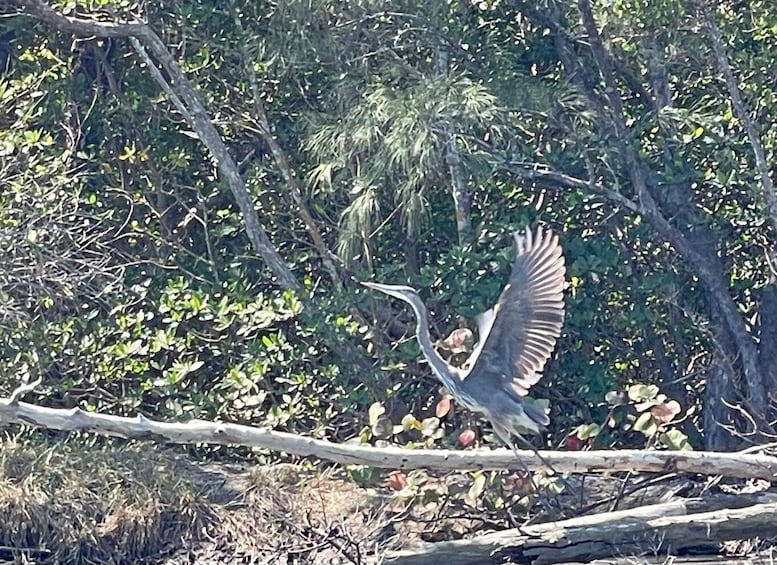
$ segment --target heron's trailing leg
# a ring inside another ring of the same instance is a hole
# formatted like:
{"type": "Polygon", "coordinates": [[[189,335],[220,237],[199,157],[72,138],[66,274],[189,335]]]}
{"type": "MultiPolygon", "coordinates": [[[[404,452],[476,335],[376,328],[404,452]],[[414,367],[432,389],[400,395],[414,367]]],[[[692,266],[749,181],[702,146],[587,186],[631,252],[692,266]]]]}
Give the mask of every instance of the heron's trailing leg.
{"type": "Polygon", "coordinates": [[[512,435],[514,435],[527,446],[548,469],[555,475],[560,477],[561,476],[553,467],[528,440],[516,432],[512,431],[512,432],[501,426],[492,423],[494,430],[498,437],[508,446],[509,446],[519,460],[526,471],[530,473],[530,471],[524,462],[515,445],[512,441],[512,435]]]}
{"type": "MultiPolygon", "coordinates": [[[[511,432],[500,426],[494,425],[494,430],[498,436],[513,452],[529,478],[533,476],[532,472],[527,466],[512,440],[511,432]]],[[[546,496],[538,490],[538,495],[537,499],[549,515],[553,515],[554,511],[554,505],[557,512],[560,508],[558,500],[546,496]]],[[[529,447],[543,464],[556,476],[562,479],[566,487],[566,482],[560,474],[556,472],[550,463],[542,457],[538,450],[519,434],[512,432],[529,447]]]]}
{"type": "Polygon", "coordinates": [[[574,495],[577,491],[564,476],[555,469],[540,453],[529,441],[520,434],[514,431],[509,431],[505,428],[492,423],[493,428],[502,441],[508,445],[519,460],[523,469],[528,473],[532,474],[528,467],[524,462],[515,445],[512,441],[512,435],[516,436],[519,440],[531,450],[538,458],[562,483],[567,492],[574,495]]]}

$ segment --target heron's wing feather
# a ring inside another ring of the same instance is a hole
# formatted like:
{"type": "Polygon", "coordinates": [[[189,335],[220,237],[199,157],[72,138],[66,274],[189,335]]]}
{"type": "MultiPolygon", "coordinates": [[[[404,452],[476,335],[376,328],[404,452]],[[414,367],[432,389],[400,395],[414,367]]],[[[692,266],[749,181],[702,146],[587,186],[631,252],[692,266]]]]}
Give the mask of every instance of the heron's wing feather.
{"type": "Polygon", "coordinates": [[[517,253],[509,281],[500,296],[496,305],[479,321],[480,341],[470,360],[473,364],[465,379],[468,387],[499,387],[520,396],[526,395],[530,387],[539,380],[541,371],[551,354],[562,327],[564,316],[563,296],[565,269],[561,248],[556,235],[538,229],[536,233],[514,234],[517,253]]]}
{"type": "Polygon", "coordinates": [[[495,308],[493,306],[492,308],[476,316],[476,321],[478,328],[478,335],[481,336],[481,340],[485,338],[490,331],[493,324],[494,318],[494,312],[495,308]]]}
{"type": "Polygon", "coordinates": [[[491,331],[495,317],[496,306],[478,315],[475,317],[478,329],[478,342],[469,356],[463,365],[464,368],[470,368],[479,356],[484,345],[487,337],[491,331]]]}

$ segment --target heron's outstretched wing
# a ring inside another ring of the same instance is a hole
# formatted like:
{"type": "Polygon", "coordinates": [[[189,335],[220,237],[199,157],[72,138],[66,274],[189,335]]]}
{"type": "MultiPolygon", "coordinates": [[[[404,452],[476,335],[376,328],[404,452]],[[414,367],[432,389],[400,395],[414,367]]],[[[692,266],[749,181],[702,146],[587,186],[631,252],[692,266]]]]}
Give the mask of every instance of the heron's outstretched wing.
{"type": "Polygon", "coordinates": [[[565,270],[564,261],[558,239],[552,232],[538,229],[535,235],[527,229],[525,235],[514,232],[517,254],[508,283],[494,307],[478,317],[480,340],[468,363],[471,368],[464,378],[466,385],[470,390],[483,387],[496,392],[492,387],[499,387],[520,396],[526,395],[530,387],[540,379],[540,372],[550,356],[561,331],[564,317],[563,295],[565,270]]]}

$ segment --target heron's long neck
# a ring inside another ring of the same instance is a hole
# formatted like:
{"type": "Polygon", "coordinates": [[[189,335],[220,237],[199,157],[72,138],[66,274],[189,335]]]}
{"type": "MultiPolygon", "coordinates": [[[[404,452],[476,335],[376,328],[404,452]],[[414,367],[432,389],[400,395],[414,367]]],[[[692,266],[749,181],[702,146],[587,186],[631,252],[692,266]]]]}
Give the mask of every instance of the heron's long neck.
{"type": "Polygon", "coordinates": [[[422,306],[418,307],[414,304],[411,304],[415,312],[417,320],[417,338],[422,352],[431,366],[436,375],[448,386],[452,386],[442,375],[449,375],[451,371],[448,365],[435,349],[432,343],[429,330],[428,317],[427,310],[422,306]]]}

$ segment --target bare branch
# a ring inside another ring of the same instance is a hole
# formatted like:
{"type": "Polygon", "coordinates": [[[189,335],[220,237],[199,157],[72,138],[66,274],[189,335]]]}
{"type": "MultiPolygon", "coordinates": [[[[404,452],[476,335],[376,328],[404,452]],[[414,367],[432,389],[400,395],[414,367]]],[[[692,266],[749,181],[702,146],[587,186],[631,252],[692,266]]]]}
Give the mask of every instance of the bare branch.
{"type": "MultiPolygon", "coordinates": [[[[243,66],[251,88],[254,110],[258,123],[260,134],[269,147],[276,165],[282,176],[287,189],[299,211],[300,216],[309,234],[325,268],[329,274],[333,284],[337,289],[342,286],[341,276],[335,264],[335,257],[327,246],[320,231],[306,202],[301,189],[292,170],[289,157],[274,135],[267,116],[261,94],[256,74],[243,48],[240,49],[243,66]]],[[[232,0],[231,4],[236,27],[242,31],[242,22],[232,0]]]]}
{"type": "MultiPolygon", "coordinates": [[[[464,184],[461,158],[451,118],[446,117],[441,125],[443,143],[445,147],[445,160],[449,173],[454,204],[459,242],[463,243],[471,236],[471,204],[472,196],[464,184]]],[[[437,79],[446,80],[448,76],[448,51],[442,37],[436,36],[435,57],[437,79]]]]}
{"type": "Polygon", "coordinates": [[[38,377],[36,380],[31,382],[22,384],[14,390],[8,399],[9,405],[14,405],[18,404],[19,400],[26,394],[34,390],[38,386],[42,383],[42,377],[38,377]]]}
{"type": "Polygon", "coordinates": [[[581,190],[593,194],[597,194],[633,212],[643,214],[642,207],[622,194],[599,183],[591,181],[587,181],[555,171],[539,169],[535,167],[529,168],[519,164],[505,163],[502,167],[523,178],[553,186],[581,190]]]}
{"type": "MultiPolygon", "coordinates": [[[[244,425],[196,420],[180,423],[168,423],[151,420],[139,415],[135,419],[73,409],[54,409],[0,398],[0,422],[20,423],[53,430],[86,431],[130,439],[146,439],[183,444],[198,443],[247,446],[324,459],[342,464],[360,464],[378,468],[427,468],[445,470],[512,469],[547,470],[546,464],[532,451],[518,451],[519,459],[512,450],[501,448],[488,451],[409,450],[399,447],[376,447],[348,444],[340,444],[298,435],[244,425]]],[[[758,478],[772,481],[777,480],[777,457],[761,454],[678,451],[655,451],[624,450],[581,452],[543,451],[542,457],[558,471],[571,473],[633,471],[658,472],[672,471],[746,478],[758,478]]]]}
{"type": "Polygon", "coordinates": [[[478,535],[475,538],[422,544],[418,547],[390,553],[386,556],[391,563],[406,565],[437,562],[452,565],[474,564],[486,562],[518,562],[537,563],[586,562],[596,559],[649,552],[656,555],[676,555],[686,549],[709,545],[717,548],[724,541],[759,536],[770,530],[777,516],[777,498],[773,493],[755,496],[719,496],[710,500],[689,499],[532,525],[478,535]]]}
{"type": "Polygon", "coordinates": [[[149,71],[153,77],[163,90],[176,108],[184,117],[192,128],[196,126],[193,118],[184,104],[156,66],[147,53],[141,42],[135,37],[128,38],[136,52],[146,64],[149,71]]]}
{"type": "Polygon", "coordinates": [[[504,170],[522,178],[536,182],[552,188],[564,188],[584,191],[593,194],[600,195],[633,212],[640,214],[645,213],[640,205],[619,192],[592,180],[585,180],[558,172],[534,163],[529,164],[510,161],[500,154],[494,146],[478,138],[472,137],[468,139],[497,159],[496,168],[504,170]]]}

